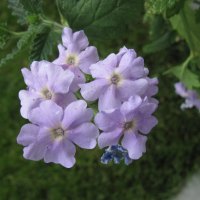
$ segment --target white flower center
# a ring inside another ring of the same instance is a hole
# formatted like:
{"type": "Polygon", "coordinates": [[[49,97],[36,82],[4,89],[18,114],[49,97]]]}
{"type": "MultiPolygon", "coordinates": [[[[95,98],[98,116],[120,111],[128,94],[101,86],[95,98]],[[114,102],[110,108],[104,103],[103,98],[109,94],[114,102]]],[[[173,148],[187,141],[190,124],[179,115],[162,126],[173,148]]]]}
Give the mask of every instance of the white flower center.
{"type": "Polygon", "coordinates": [[[118,85],[121,80],[121,79],[120,75],[116,74],[113,74],[110,80],[112,84],[117,85],[118,85]]]}
{"type": "Polygon", "coordinates": [[[56,128],[58,129],[54,129],[50,132],[52,133],[52,138],[55,139],[62,139],[64,137],[65,131],[61,128],[56,128]]]}
{"type": "Polygon", "coordinates": [[[136,124],[135,121],[132,121],[124,123],[123,128],[125,131],[128,130],[135,128],[136,124]]]}
{"type": "Polygon", "coordinates": [[[69,54],[66,59],[66,64],[70,66],[76,66],[78,64],[78,60],[77,55],[73,54],[69,54]]]}
{"type": "Polygon", "coordinates": [[[41,93],[42,97],[47,100],[49,100],[53,98],[53,94],[51,92],[48,88],[46,88],[42,90],[41,93]]]}

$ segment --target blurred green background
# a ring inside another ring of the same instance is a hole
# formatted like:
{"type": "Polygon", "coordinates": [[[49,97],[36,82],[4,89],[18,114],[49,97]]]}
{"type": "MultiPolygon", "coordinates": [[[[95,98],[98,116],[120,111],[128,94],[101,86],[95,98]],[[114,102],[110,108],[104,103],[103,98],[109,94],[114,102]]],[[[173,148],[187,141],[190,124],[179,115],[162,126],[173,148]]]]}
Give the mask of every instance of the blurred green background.
{"type": "MultiPolygon", "coordinates": [[[[135,48],[139,55],[144,56],[146,65],[151,70],[151,76],[158,76],[160,81],[158,98],[160,103],[156,113],[159,123],[151,132],[147,144],[147,151],[141,159],[134,162],[128,167],[122,164],[118,165],[102,165],[99,160],[103,152],[98,149],[90,151],[88,150],[79,150],[76,154],[77,164],[71,169],[67,169],[55,164],[46,164],[42,161],[38,162],[30,161],[23,159],[22,154],[22,147],[15,142],[21,126],[27,121],[22,119],[19,112],[20,108],[20,103],[18,97],[18,90],[25,88],[21,72],[21,68],[29,65],[27,50],[29,45],[10,62],[0,69],[0,164],[0,200],[21,200],[26,199],[30,200],[41,199],[56,200],[75,199],[99,200],[108,199],[112,200],[116,199],[131,200],[164,200],[169,198],[178,192],[184,184],[188,177],[200,168],[200,133],[199,113],[194,109],[183,111],[180,110],[180,105],[182,101],[174,92],[173,84],[176,80],[173,78],[167,77],[162,74],[163,69],[168,68],[171,64],[183,61],[188,51],[185,44],[174,45],[153,55],[145,55],[142,51],[144,44],[148,43],[148,25],[143,23],[141,19],[141,23],[129,27],[127,33],[124,33],[123,37],[112,41],[99,42],[91,41],[98,47],[101,57],[105,57],[108,53],[115,52],[124,45],[128,47],[135,48]]],[[[12,30],[22,30],[16,23],[16,18],[11,16],[11,12],[7,7],[7,1],[0,1],[0,22],[7,21],[12,30]]],[[[51,17],[55,19],[58,17],[55,11],[55,4],[45,0],[45,12],[51,17]]],[[[10,51],[13,46],[15,41],[8,41],[8,47],[5,51],[10,51]]],[[[1,51],[0,58],[6,53],[1,51]]]]}

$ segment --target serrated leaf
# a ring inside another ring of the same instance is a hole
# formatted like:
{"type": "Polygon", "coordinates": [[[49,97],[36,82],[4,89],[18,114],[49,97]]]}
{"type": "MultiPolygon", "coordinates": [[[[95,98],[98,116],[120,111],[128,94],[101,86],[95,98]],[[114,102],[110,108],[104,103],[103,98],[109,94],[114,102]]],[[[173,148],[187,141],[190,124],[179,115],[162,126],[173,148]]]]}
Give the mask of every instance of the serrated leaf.
{"type": "Polygon", "coordinates": [[[89,37],[97,39],[105,39],[117,37],[122,33],[128,24],[132,23],[137,22],[141,19],[140,17],[143,10],[143,0],[111,0],[113,1],[107,0],[58,0],[60,9],[63,15],[66,19],[68,21],[69,25],[72,29],[77,30],[83,29],[89,37]]]}
{"type": "Polygon", "coordinates": [[[6,32],[7,28],[6,24],[2,24],[1,22],[0,27],[0,49],[3,49],[5,46],[10,37],[10,35],[7,31],[6,32]]]}
{"type": "Polygon", "coordinates": [[[167,10],[168,9],[172,8],[177,2],[177,0],[147,0],[145,3],[145,7],[148,13],[151,14],[161,14],[167,10]]]}
{"type": "Polygon", "coordinates": [[[152,53],[154,53],[162,50],[169,47],[175,40],[175,37],[176,35],[174,31],[169,31],[171,32],[168,32],[163,35],[159,38],[158,38],[150,43],[150,44],[145,45],[143,49],[143,52],[147,54],[152,53]]]}
{"type": "Polygon", "coordinates": [[[25,10],[32,14],[36,14],[41,13],[43,12],[42,7],[42,0],[20,0],[20,1],[22,4],[25,10]]]}
{"type": "Polygon", "coordinates": [[[53,50],[53,49],[58,43],[60,36],[61,35],[56,32],[54,32],[54,28],[52,27],[43,26],[39,32],[36,35],[33,41],[30,58],[31,61],[35,60],[40,61],[38,60],[48,59],[51,54],[52,56],[53,50]]]}
{"type": "Polygon", "coordinates": [[[23,50],[26,48],[29,42],[34,34],[34,32],[35,28],[34,28],[31,26],[30,26],[27,32],[23,34],[23,36],[19,39],[15,48],[8,54],[3,58],[0,61],[0,67],[1,67],[7,63],[7,62],[11,60],[23,50]]]}
{"type": "Polygon", "coordinates": [[[16,16],[18,18],[17,22],[22,25],[26,24],[27,11],[24,8],[24,7],[20,1],[21,0],[8,0],[8,8],[12,9],[12,15],[16,16]]]}
{"type": "Polygon", "coordinates": [[[187,68],[183,68],[182,64],[181,66],[177,66],[172,68],[169,70],[168,69],[168,73],[172,73],[173,74],[182,82],[190,89],[200,87],[200,83],[198,75],[197,75],[187,68]]]}
{"type": "Polygon", "coordinates": [[[33,15],[35,15],[39,13],[42,13],[42,0],[8,0],[8,8],[12,9],[12,15],[17,16],[18,18],[17,22],[22,25],[27,24],[29,22],[29,18],[33,15]]]}

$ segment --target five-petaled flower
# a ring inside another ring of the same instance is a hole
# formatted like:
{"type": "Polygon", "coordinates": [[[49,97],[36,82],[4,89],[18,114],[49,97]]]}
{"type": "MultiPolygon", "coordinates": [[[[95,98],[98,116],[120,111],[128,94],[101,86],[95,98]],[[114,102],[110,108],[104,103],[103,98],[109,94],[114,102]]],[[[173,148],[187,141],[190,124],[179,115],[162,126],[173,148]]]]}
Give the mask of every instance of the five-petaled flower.
{"type": "Polygon", "coordinates": [[[129,157],[132,159],[139,159],[146,150],[145,144],[147,140],[146,134],[148,134],[151,130],[157,123],[157,120],[152,114],[157,107],[157,103],[150,103],[147,98],[143,99],[137,95],[129,98],[129,100],[123,103],[120,108],[101,112],[96,115],[95,120],[96,125],[103,131],[100,135],[98,139],[98,144],[101,149],[107,146],[115,145],[119,143],[121,138],[121,144],[123,148],[127,149],[129,157]]]}
{"type": "Polygon", "coordinates": [[[60,164],[68,168],[72,167],[75,163],[75,144],[82,148],[87,149],[93,149],[96,145],[96,139],[98,136],[98,130],[96,126],[92,123],[90,121],[93,116],[92,110],[88,108],[86,102],[82,100],[75,101],[70,104],[64,109],[52,101],[48,100],[43,102],[36,108],[31,111],[30,115],[30,119],[33,124],[27,124],[22,127],[20,133],[17,138],[17,143],[24,145],[24,158],[32,160],[39,160],[43,159],[47,163],[52,162],[60,164]]]}
{"type": "Polygon", "coordinates": [[[74,95],[70,91],[69,93],[69,88],[74,78],[73,73],[68,70],[63,70],[61,67],[46,61],[35,62],[36,61],[31,64],[30,70],[26,68],[22,68],[22,73],[24,77],[24,80],[28,88],[27,90],[21,90],[19,93],[19,97],[21,101],[21,115],[25,118],[29,118],[29,114],[32,109],[37,107],[43,101],[47,100],[51,100],[55,102],[60,106],[64,107],[76,99],[74,95]]]}
{"type": "Polygon", "coordinates": [[[81,93],[84,98],[89,101],[93,101],[99,98],[98,106],[100,111],[105,110],[116,108],[120,106],[122,102],[128,100],[129,97],[133,95],[144,95],[147,90],[148,86],[148,80],[146,80],[146,71],[144,67],[144,60],[140,57],[136,57],[136,52],[132,50],[128,50],[119,54],[111,54],[105,59],[95,64],[91,65],[90,69],[92,77],[96,79],[89,83],[84,84],[80,84],[81,89],[81,93]]]}
{"type": "Polygon", "coordinates": [[[88,46],[89,44],[88,39],[85,34],[84,31],[72,32],[71,28],[64,28],[62,35],[62,41],[63,45],[59,44],[58,47],[59,52],[59,56],[55,61],[54,59],[53,63],[60,65],[65,69],[68,69],[74,73],[75,77],[75,78],[71,87],[70,86],[70,90],[75,91],[79,89],[78,84],[86,82],[85,81],[85,77],[83,73],[89,74],[90,73],[89,68],[90,65],[97,62],[99,58],[98,55],[96,47],[92,46],[88,46]]]}

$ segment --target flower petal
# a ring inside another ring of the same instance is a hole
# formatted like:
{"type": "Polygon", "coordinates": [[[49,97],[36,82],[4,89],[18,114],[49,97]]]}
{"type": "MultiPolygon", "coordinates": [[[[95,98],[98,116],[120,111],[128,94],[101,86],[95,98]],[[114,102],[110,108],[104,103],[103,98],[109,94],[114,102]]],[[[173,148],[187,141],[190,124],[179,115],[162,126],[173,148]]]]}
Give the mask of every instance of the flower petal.
{"type": "Polygon", "coordinates": [[[118,144],[120,138],[122,133],[122,129],[121,128],[118,128],[114,129],[115,130],[109,132],[105,132],[101,133],[99,137],[98,138],[98,144],[100,148],[104,148],[104,147],[118,144]]]}
{"type": "Polygon", "coordinates": [[[60,106],[65,109],[66,107],[67,106],[74,101],[75,101],[77,100],[75,96],[72,92],[70,92],[66,94],[56,94],[55,98],[55,102],[60,106]]]}
{"type": "Polygon", "coordinates": [[[74,73],[74,78],[72,83],[70,87],[70,91],[73,92],[77,91],[80,87],[79,88],[79,84],[81,84],[85,83],[85,77],[83,73],[82,73],[78,67],[74,67],[72,68],[68,68],[70,71],[74,73]]]}
{"type": "Polygon", "coordinates": [[[32,143],[23,149],[23,154],[24,158],[37,161],[43,159],[46,151],[51,141],[50,139],[50,135],[47,129],[44,129],[39,131],[37,139],[34,143],[32,143]]]}
{"type": "Polygon", "coordinates": [[[20,112],[23,118],[28,119],[29,117],[29,115],[32,109],[33,109],[39,105],[41,101],[38,97],[37,95],[32,92],[28,90],[21,90],[19,93],[19,98],[21,102],[20,101],[22,108],[21,106],[20,112]]]}
{"type": "Polygon", "coordinates": [[[44,159],[45,163],[49,163],[51,162],[55,163],[60,164],[65,167],[67,168],[71,168],[75,163],[75,154],[76,150],[74,144],[73,144],[68,140],[65,139],[61,141],[54,141],[52,145],[48,147],[47,151],[45,152],[44,159]]]}
{"type": "Polygon", "coordinates": [[[122,123],[123,119],[123,117],[120,111],[121,110],[115,109],[117,110],[113,110],[104,112],[105,111],[96,114],[95,119],[95,123],[99,128],[100,129],[106,132],[108,132],[114,129],[122,123]]]}
{"type": "Polygon", "coordinates": [[[102,61],[97,62],[97,63],[90,66],[90,71],[91,73],[93,78],[104,78],[108,79],[113,73],[117,65],[117,56],[114,54],[110,54],[107,58],[102,61]]]}
{"type": "Polygon", "coordinates": [[[74,78],[74,74],[70,71],[69,70],[65,70],[61,67],[57,65],[53,65],[53,63],[51,66],[47,67],[47,73],[48,85],[50,89],[56,93],[67,93],[69,90],[69,88],[74,78]]]}
{"type": "Polygon", "coordinates": [[[90,64],[96,63],[99,59],[96,47],[91,46],[87,48],[79,54],[79,67],[84,73],[89,74],[90,74],[90,69],[88,68],[92,65],[90,64]]]}
{"type": "Polygon", "coordinates": [[[117,108],[121,105],[121,101],[120,100],[116,94],[116,86],[114,85],[110,85],[105,91],[104,93],[100,95],[98,105],[99,111],[103,111],[117,108]]]}
{"type": "Polygon", "coordinates": [[[85,49],[89,44],[89,43],[88,39],[83,30],[79,31],[78,31],[73,34],[73,43],[77,44],[77,45],[81,51],[82,50],[85,49]]]}
{"type": "Polygon", "coordinates": [[[28,87],[32,87],[33,88],[34,87],[33,82],[34,79],[33,76],[32,72],[28,69],[26,68],[22,68],[24,69],[21,69],[22,74],[24,78],[24,80],[25,82],[28,87]]]}
{"type": "Polygon", "coordinates": [[[47,100],[47,101],[42,102],[38,108],[33,109],[31,113],[30,114],[30,121],[36,124],[43,126],[52,128],[57,127],[60,123],[63,116],[63,109],[55,103],[52,101],[47,100]]]}
{"type": "Polygon", "coordinates": [[[67,27],[66,26],[63,30],[62,35],[62,41],[65,47],[67,48],[69,44],[71,44],[73,41],[73,34],[72,29],[71,29],[67,27]]]}
{"type": "Polygon", "coordinates": [[[153,127],[157,125],[158,121],[154,116],[149,116],[151,117],[141,119],[138,124],[138,127],[139,131],[145,134],[148,134],[151,130],[153,127]]]}
{"type": "Polygon", "coordinates": [[[98,136],[99,132],[97,128],[94,124],[90,123],[84,123],[75,128],[70,131],[69,130],[68,137],[72,142],[76,144],[82,148],[87,149],[93,149],[96,145],[96,140],[98,136]]]}
{"type": "Polygon", "coordinates": [[[147,137],[145,136],[141,136],[143,135],[136,134],[132,132],[126,132],[122,140],[122,146],[126,149],[127,149],[129,156],[131,159],[135,159],[135,160],[140,158],[145,151],[146,153],[146,148],[145,143],[146,145],[147,137]]]}
{"type": "Polygon", "coordinates": [[[117,89],[119,96],[123,101],[127,100],[130,96],[135,95],[140,95],[144,94],[147,88],[148,84],[147,80],[143,79],[139,79],[137,80],[133,80],[135,81],[129,80],[123,80],[119,87],[117,89]]]}
{"type": "Polygon", "coordinates": [[[99,98],[99,96],[103,93],[105,89],[108,84],[106,80],[102,79],[97,79],[93,81],[85,84],[81,84],[80,87],[81,88],[80,92],[84,99],[86,99],[88,101],[93,101],[99,98]]]}
{"type": "Polygon", "coordinates": [[[22,145],[25,146],[30,145],[30,144],[35,142],[39,131],[39,127],[33,124],[29,124],[31,123],[27,124],[26,124],[23,126],[22,127],[19,134],[17,138],[17,143],[22,145]]]}
{"type": "Polygon", "coordinates": [[[135,110],[139,108],[139,107],[142,103],[142,100],[140,96],[134,95],[135,96],[131,96],[128,101],[124,102],[121,107],[120,110],[123,115],[126,119],[127,120],[129,121],[132,120],[132,119],[135,115],[135,110]]]}
{"type": "Polygon", "coordinates": [[[92,109],[87,108],[87,103],[85,101],[81,100],[77,100],[77,101],[70,103],[66,108],[64,112],[64,117],[62,121],[62,126],[65,128],[69,129],[73,128],[72,129],[81,124],[85,122],[89,122],[91,119],[93,115],[93,113],[92,109]]]}

